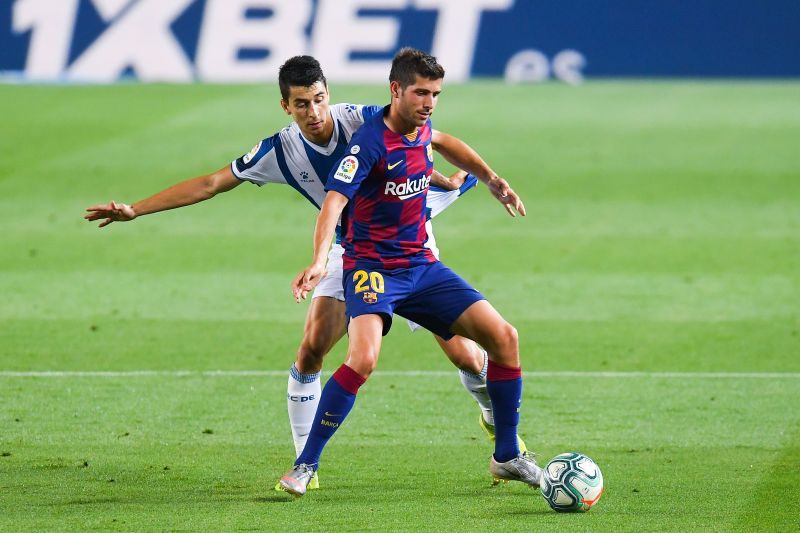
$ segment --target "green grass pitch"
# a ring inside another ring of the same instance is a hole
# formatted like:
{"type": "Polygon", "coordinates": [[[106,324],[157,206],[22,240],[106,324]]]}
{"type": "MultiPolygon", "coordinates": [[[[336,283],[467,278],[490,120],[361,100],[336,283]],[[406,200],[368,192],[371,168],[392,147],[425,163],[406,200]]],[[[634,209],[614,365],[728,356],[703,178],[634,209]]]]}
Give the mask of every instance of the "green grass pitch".
{"type": "MultiPolygon", "coordinates": [[[[543,459],[574,449],[592,456],[605,473],[606,493],[593,511],[578,516],[554,514],[536,492],[518,484],[491,488],[487,468],[491,447],[477,428],[478,411],[428,334],[411,334],[400,321],[385,341],[378,373],[363,388],[351,417],[322,456],[321,489],[295,502],[271,489],[294,454],[285,409],[286,373],[300,338],[305,306],[293,304],[288,283],[309,258],[315,211],[288,187],[244,185],[204,204],[99,229],[81,219],[85,206],[113,199],[132,202],[182,179],[216,170],[289,121],[279,108],[277,88],[262,86],[0,86],[0,530],[400,530],[669,531],[795,530],[800,523],[800,84],[795,83],[595,82],[576,88],[557,85],[514,87],[485,82],[444,88],[434,125],[469,141],[523,195],[529,216],[511,220],[480,185],[434,222],[443,259],[481,290],[520,331],[525,382],[520,433],[543,459]]],[[[332,87],[332,100],[380,104],[388,99],[385,87],[332,87]]],[[[326,376],[342,362],[345,345],[340,343],[325,363],[326,376]]]]}

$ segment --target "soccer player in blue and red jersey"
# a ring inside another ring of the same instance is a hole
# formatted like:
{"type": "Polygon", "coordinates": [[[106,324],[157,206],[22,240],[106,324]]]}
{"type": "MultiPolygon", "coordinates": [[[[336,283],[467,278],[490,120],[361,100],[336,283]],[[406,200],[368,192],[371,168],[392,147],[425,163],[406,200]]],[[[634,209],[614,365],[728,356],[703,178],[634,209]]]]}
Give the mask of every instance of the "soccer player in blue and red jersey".
{"type": "MultiPolygon", "coordinates": [[[[252,150],[216,172],[183,181],[133,204],[112,202],[89,207],[85,218],[90,221],[101,220],[100,228],[115,222],[135,220],[141,216],[189,205],[207,200],[247,182],[259,185],[288,185],[318,210],[326,195],[324,187],[331,170],[336,168],[352,136],[368,117],[382,110],[380,106],[345,104],[331,104],[327,82],[319,62],[311,56],[294,56],[281,65],[278,75],[282,109],[294,119],[290,125],[258,142],[252,150]]],[[[326,278],[316,287],[307,315],[302,339],[288,377],[286,400],[293,440],[297,456],[302,452],[316,411],[321,391],[320,374],[324,357],[345,333],[345,308],[342,281],[342,247],[336,243],[329,253],[326,278]]],[[[481,407],[479,423],[490,439],[494,439],[493,416],[485,380],[487,362],[484,350],[471,341],[458,337],[447,340],[435,337],[445,353],[460,369],[459,376],[463,386],[481,407]]],[[[474,178],[463,179],[458,186],[458,176],[447,178],[434,172],[427,208],[428,219],[434,218],[474,185],[474,178]]],[[[442,134],[444,146],[451,150],[471,150],[461,140],[442,134]]],[[[439,255],[429,219],[427,248],[439,255]]],[[[308,488],[319,488],[318,476],[314,476],[308,488]]],[[[420,327],[409,322],[413,330],[420,327]]]]}
{"type": "Polygon", "coordinates": [[[296,301],[304,299],[325,274],[325,259],[340,214],[344,236],[344,287],[349,343],[346,359],[325,386],[306,445],[292,468],[280,480],[281,487],[297,496],[303,495],[318,466],[322,450],[352,408],[357,393],[376,366],[383,336],[390,330],[393,312],[422,325],[445,340],[460,335],[476,341],[488,351],[487,387],[494,413],[495,431],[495,450],[490,460],[490,471],[495,480],[518,480],[538,488],[541,473],[532,456],[518,448],[517,434],[522,383],[517,333],[478,291],[442,263],[426,248],[426,198],[431,178],[434,148],[455,165],[468,171],[484,182],[512,216],[525,213],[523,203],[512,189],[476,153],[452,152],[441,145],[441,136],[429,122],[441,91],[445,71],[433,56],[407,47],[395,55],[390,75],[391,104],[365,121],[351,139],[345,155],[324,186],[327,192],[315,229],[313,262],[292,282],[296,301]]]}

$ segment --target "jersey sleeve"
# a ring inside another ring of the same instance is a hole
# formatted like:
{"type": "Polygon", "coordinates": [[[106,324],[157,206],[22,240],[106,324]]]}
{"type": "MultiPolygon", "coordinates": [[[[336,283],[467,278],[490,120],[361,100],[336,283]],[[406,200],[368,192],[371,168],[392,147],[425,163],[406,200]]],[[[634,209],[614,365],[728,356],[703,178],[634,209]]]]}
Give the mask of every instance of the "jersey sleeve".
{"type": "Polygon", "coordinates": [[[347,148],[347,155],[341,159],[337,165],[333,167],[326,183],[325,191],[336,191],[352,199],[361,184],[381,158],[383,151],[383,147],[372,128],[365,126],[358,130],[352,138],[347,148]]]}
{"type": "Polygon", "coordinates": [[[361,114],[365,122],[377,114],[383,112],[383,107],[378,105],[362,105],[361,108],[361,114]]]}
{"type": "Polygon", "coordinates": [[[336,110],[340,118],[349,122],[353,123],[356,128],[368,120],[376,114],[383,111],[383,107],[378,105],[341,104],[337,104],[331,107],[336,110]]]}
{"type": "Polygon", "coordinates": [[[451,205],[464,194],[476,186],[479,180],[474,176],[468,173],[463,183],[458,189],[450,191],[434,186],[430,187],[427,197],[427,211],[429,219],[438,215],[451,205]]]}
{"type": "Polygon", "coordinates": [[[286,180],[278,164],[276,156],[275,146],[279,141],[279,134],[263,139],[253,147],[250,151],[231,163],[231,169],[235,177],[243,181],[248,181],[259,186],[269,183],[285,184],[286,180]]]}

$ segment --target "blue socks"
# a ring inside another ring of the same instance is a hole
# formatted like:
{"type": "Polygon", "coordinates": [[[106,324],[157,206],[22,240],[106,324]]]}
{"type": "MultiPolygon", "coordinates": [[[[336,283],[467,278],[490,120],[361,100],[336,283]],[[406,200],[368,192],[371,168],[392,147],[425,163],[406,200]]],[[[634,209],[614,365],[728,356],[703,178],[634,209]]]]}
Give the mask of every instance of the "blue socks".
{"type": "Polygon", "coordinates": [[[328,381],[324,387],[306,444],[302,452],[295,461],[295,465],[303,464],[312,465],[316,471],[322,451],[329,440],[340,426],[353,407],[358,389],[366,380],[349,367],[343,364],[328,381]]]}
{"type": "Polygon", "coordinates": [[[487,391],[491,399],[494,417],[495,435],[495,449],[494,456],[496,461],[505,462],[518,456],[520,452],[517,440],[517,427],[519,423],[519,410],[521,402],[522,382],[521,368],[506,367],[489,360],[487,371],[487,391]]]}
{"type": "MultiPolygon", "coordinates": [[[[353,407],[358,390],[367,380],[343,363],[324,387],[307,442],[302,452],[295,461],[295,465],[302,464],[312,465],[316,471],[323,450],[327,443],[340,426],[353,407]]],[[[520,453],[517,440],[517,430],[522,389],[522,377],[521,368],[506,367],[489,360],[487,367],[487,391],[493,407],[495,432],[495,461],[505,462],[517,457],[520,453]]]]}

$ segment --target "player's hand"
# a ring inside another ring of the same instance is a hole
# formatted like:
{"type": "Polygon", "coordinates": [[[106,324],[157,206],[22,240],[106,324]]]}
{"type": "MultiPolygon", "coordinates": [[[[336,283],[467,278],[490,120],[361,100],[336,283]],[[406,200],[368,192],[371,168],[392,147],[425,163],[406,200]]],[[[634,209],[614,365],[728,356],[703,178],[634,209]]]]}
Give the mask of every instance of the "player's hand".
{"type": "Polygon", "coordinates": [[[313,264],[307,268],[300,272],[294,279],[292,283],[292,293],[297,303],[299,303],[307,298],[308,293],[315,288],[326,274],[324,266],[313,264]]]}
{"type": "Polygon", "coordinates": [[[498,176],[496,176],[491,180],[487,184],[492,195],[503,205],[510,216],[515,217],[517,211],[522,217],[526,215],[525,207],[521,199],[513,190],[506,181],[498,176]]]}
{"type": "Polygon", "coordinates": [[[136,218],[136,213],[130,205],[112,201],[108,204],[100,204],[86,208],[87,214],[83,217],[89,221],[105,219],[97,226],[101,228],[116,221],[129,221],[136,218]]]}
{"type": "Polygon", "coordinates": [[[452,188],[448,190],[456,190],[460,188],[464,183],[468,175],[467,171],[459,170],[453,174],[448,177],[449,184],[452,188]]]}
{"type": "Polygon", "coordinates": [[[445,176],[437,171],[434,171],[431,176],[431,185],[436,186],[447,191],[458,190],[464,183],[468,174],[466,171],[460,170],[449,176],[445,176]]]}

